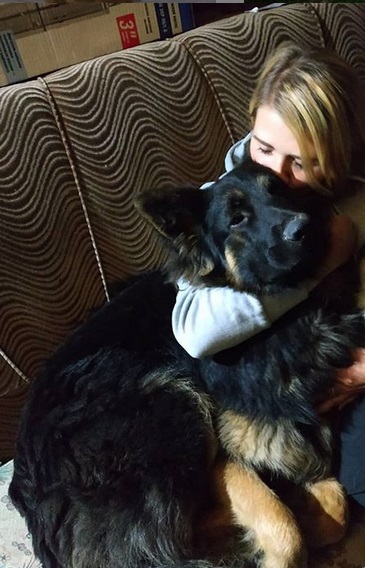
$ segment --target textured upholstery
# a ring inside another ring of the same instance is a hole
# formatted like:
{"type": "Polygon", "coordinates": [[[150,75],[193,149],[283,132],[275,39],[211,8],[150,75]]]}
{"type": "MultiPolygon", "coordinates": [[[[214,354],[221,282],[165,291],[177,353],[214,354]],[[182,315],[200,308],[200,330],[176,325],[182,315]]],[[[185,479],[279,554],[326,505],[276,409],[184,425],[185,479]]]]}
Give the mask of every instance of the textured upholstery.
{"type": "Polygon", "coordinates": [[[52,74],[43,79],[0,90],[0,355],[0,459],[12,458],[17,425],[27,388],[42,363],[75,324],[86,316],[91,309],[109,298],[113,281],[160,263],[162,253],[150,231],[133,210],[132,197],[139,189],[160,185],[200,183],[214,178],[222,171],[224,155],[231,142],[244,135],[249,127],[247,106],[257,74],[269,52],[282,40],[291,39],[303,44],[332,46],[350,60],[365,78],[365,6],[358,4],[297,4],[255,14],[247,13],[194,30],[172,40],[150,44],[92,60],[52,74]]]}
{"type": "Polygon", "coordinates": [[[14,416],[18,414],[24,398],[24,383],[33,377],[40,365],[67,332],[71,323],[83,316],[90,305],[103,299],[96,263],[71,169],[48,99],[48,94],[39,81],[16,87],[0,90],[1,140],[0,166],[1,186],[0,272],[1,348],[4,353],[1,363],[0,387],[2,396],[0,404],[0,445],[3,457],[9,457],[16,427],[14,416]],[[19,371],[15,373],[13,363],[19,371]]]}
{"type": "Polygon", "coordinates": [[[321,3],[309,5],[310,7],[318,17],[325,46],[334,50],[349,61],[350,64],[354,67],[361,78],[365,81],[365,14],[364,5],[360,3],[341,4],[341,10],[333,3],[321,3]]]}
{"type": "Polygon", "coordinates": [[[236,140],[242,137],[250,128],[248,108],[254,86],[264,63],[270,53],[283,41],[296,41],[303,45],[314,46],[323,46],[323,41],[319,21],[313,10],[308,9],[308,5],[297,4],[294,10],[292,6],[285,6],[279,9],[241,15],[189,32],[177,38],[189,51],[211,86],[231,136],[236,140]]]}
{"type": "Polygon", "coordinates": [[[160,256],[155,241],[148,238],[150,231],[134,210],[132,198],[140,189],[153,186],[197,183],[219,175],[225,150],[231,142],[209,86],[184,47],[175,42],[161,42],[97,59],[52,76],[45,80],[60,114],[67,141],[72,139],[72,156],[75,162],[91,224],[93,228],[107,288],[114,280],[156,264],[160,256]]]}

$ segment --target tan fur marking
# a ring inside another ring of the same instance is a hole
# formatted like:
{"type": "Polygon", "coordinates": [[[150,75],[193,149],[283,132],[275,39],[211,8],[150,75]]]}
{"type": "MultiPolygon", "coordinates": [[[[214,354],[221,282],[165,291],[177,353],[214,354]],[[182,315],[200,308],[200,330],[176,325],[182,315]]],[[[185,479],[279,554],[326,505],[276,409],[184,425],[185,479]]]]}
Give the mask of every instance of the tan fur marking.
{"type": "Polygon", "coordinates": [[[250,464],[255,467],[262,466],[281,473],[290,479],[294,479],[296,475],[301,474],[306,471],[316,470],[318,463],[318,457],[312,446],[295,430],[285,421],[278,422],[274,425],[265,423],[261,421],[254,421],[231,411],[225,411],[220,416],[218,422],[218,429],[220,441],[225,449],[234,460],[241,460],[246,464],[250,464]]]}
{"type": "MultiPolygon", "coordinates": [[[[240,460],[238,466],[255,476],[254,468],[261,465],[266,466],[275,471],[283,471],[287,474],[301,467],[304,471],[315,458],[308,450],[302,440],[298,440],[292,436],[292,430],[285,424],[272,426],[254,422],[231,411],[225,411],[219,418],[219,433],[222,445],[234,460],[240,460]]],[[[310,548],[320,548],[336,542],[342,539],[347,529],[347,505],[342,486],[335,479],[328,478],[318,482],[308,485],[304,491],[298,493],[299,497],[290,504],[303,531],[307,543],[310,548]]],[[[267,498],[266,509],[269,527],[272,521],[271,515],[275,515],[280,502],[267,486],[263,484],[271,496],[269,499],[260,486],[258,493],[254,493],[254,488],[252,484],[244,489],[251,493],[250,498],[253,504],[253,510],[259,496],[267,498]]],[[[254,530],[262,530],[253,520],[245,523],[254,530]]],[[[262,539],[258,535],[258,540],[262,544],[262,539]]],[[[244,506],[247,507],[247,495],[244,506]]],[[[227,487],[228,494],[233,498],[227,487]]],[[[232,504],[233,509],[237,517],[236,511],[232,504]]]]}
{"type": "Polygon", "coordinates": [[[292,513],[277,497],[259,477],[255,472],[233,463],[226,463],[225,474],[226,489],[230,499],[236,522],[239,526],[246,527],[254,531],[256,549],[263,551],[265,556],[264,568],[305,568],[307,559],[304,543],[295,519],[292,513]]]}
{"type": "Polygon", "coordinates": [[[238,274],[237,266],[236,264],[236,260],[230,249],[227,246],[225,250],[225,255],[227,266],[226,274],[227,280],[230,283],[234,286],[237,284],[238,280],[237,276],[238,274]]]}

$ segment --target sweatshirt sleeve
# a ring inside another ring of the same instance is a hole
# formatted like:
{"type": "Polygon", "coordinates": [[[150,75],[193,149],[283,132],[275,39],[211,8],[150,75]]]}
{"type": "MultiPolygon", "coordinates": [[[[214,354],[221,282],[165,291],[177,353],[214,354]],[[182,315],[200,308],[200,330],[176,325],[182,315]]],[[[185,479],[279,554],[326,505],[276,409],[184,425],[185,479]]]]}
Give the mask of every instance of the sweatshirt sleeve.
{"type": "Polygon", "coordinates": [[[178,292],[172,316],[173,333],[180,344],[192,357],[197,358],[208,356],[237,345],[270,326],[273,322],[292,308],[308,297],[308,292],[305,286],[296,288],[289,292],[268,297],[259,298],[248,293],[236,291],[228,287],[197,288],[191,285],[186,281],[180,278],[178,292]]]}

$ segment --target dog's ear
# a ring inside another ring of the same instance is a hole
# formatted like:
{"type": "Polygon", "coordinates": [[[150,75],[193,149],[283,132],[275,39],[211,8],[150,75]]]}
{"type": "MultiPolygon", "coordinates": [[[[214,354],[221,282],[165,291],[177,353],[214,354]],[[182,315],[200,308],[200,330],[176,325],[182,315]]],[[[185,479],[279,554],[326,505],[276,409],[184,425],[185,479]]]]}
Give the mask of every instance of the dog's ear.
{"type": "Polygon", "coordinates": [[[187,187],[174,188],[176,189],[166,188],[154,189],[142,192],[135,198],[134,203],[140,214],[162,235],[174,241],[179,237],[185,237],[190,238],[198,235],[201,226],[203,222],[207,204],[207,197],[206,192],[197,188],[187,187]]]}

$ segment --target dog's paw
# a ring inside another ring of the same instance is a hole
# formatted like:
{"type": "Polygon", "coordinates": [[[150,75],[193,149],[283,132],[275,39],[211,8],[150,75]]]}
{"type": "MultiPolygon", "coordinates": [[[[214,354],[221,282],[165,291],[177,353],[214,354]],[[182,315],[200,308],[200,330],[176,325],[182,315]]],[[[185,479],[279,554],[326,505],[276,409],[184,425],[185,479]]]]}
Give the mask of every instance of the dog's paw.
{"type": "Polygon", "coordinates": [[[307,487],[307,492],[303,500],[303,505],[302,510],[298,512],[297,516],[307,544],[308,548],[315,549],[324,547],[337,542],[343,538],[346,532],[348,525],[348,506],[343,488],[339,482],[333,478],[329,478],[312,484],[307,487]]]}

